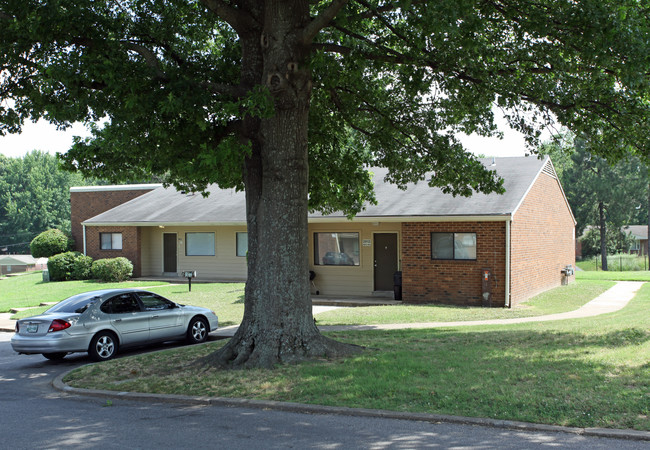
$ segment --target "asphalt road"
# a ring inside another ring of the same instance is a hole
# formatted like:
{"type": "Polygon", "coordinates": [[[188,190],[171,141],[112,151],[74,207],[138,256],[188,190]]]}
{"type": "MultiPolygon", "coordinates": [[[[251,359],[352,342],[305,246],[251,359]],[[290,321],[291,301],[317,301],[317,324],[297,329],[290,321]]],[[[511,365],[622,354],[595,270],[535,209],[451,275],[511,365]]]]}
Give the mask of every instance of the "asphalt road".
{"type": "Polygon", "coordinates": [[[39,355],[16,355],[8,344],[12,333],[0,333],[0,447],[14,449],[107,448],[147,449],[151,448],[272,449],[278,448],[315,449],[408,449],[431,448],[460,449],[536,449],[556,448],[595,449],[649,449],[650,442],[591,437],[568,433],[544,432],[526,432],[480,426],[320,414],[303,414],[270,410],[214,406],[197,406],[149,401],[134,401],[121,398],[109,400],[63,393],[52,388],[52,379],[67,370],[89,362],[87,355],[73,355],[58,363],[49,361],[39,355]]]}

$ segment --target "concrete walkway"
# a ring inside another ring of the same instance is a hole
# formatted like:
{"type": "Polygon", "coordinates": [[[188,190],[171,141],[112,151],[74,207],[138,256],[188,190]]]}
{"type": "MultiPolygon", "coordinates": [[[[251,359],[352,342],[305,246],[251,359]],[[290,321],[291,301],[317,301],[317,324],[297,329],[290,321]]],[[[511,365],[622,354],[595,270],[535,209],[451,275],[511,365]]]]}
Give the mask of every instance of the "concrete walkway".
{"type": "MultiPolygon", "coordinates": [[[[618,283],[614,286],[593,300],[576,310],[563,313],[541,316],[520,318],[449,322],[412,323],[402,324],[364,325],[339,326],[319,326],[320,331],[368,330],[415,329],[483,325],[503,325],[517,323],[538,322],[571,319],[596,316],[620,310],[631,300],[644,283],[623,281],[618,283]]],[[[14,332],[15,321],[10,319],[12,314],[2,313],[0,317],[0,331],[14,332]]],[[[210,334],[215,336],[232,337],[239,326],[222,327],[210,334]]],[[[336,307],[314,306],[313,313],[316,314],[336,307]]]]}
{"type": "MultiPolygon", "coordinates": [[[[468,321],[446,322],[410,323],[402,324],[360,325],[319,326],[320,331],[372,330],[418,329],[431,328],[485,325],[502,325],[531,322],[539,322],[590,317],[617,311],[623,308],[636,294],[644,282],[617,282],[617,284],[593,300],[587,303],[577,310],[561,313],[542,316],[507,319],[499,319],[468,321]]],[[[226,337],[233,336],[239,326],[231,326],[222,328],[211,334],[226,337]]]]}

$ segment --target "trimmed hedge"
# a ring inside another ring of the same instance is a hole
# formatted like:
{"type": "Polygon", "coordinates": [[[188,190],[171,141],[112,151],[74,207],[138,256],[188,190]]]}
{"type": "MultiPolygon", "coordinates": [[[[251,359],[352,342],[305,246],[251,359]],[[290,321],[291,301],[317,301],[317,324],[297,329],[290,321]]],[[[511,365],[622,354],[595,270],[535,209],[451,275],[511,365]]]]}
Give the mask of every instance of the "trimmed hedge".
{"type": "Polygon", "coordinates": [[[67,252],[55,255],[49,258],[48,263],[48,268],[49,276],[51,281],[60,281],[81,280],[90,279],[93,259],[78,252],[67,252]]]}
{"type": "Polygon", "coordinates": [[[122,257],[96,260],[92,264],[91,272],[93,278],[106,282],[119,282],[128,280],[132,276],[133,266],[131,262],[126,258],[122,257]]]}
{"type": "Polygon", "coordinates": [[[41,233],[32,240],[30,244],[30,249],[31,253],[34,258],[46,257],[48,258],[58,254],[64,253],[70,249],[70,240],[61,230],[55,229],[51,229],[41,233]]]}

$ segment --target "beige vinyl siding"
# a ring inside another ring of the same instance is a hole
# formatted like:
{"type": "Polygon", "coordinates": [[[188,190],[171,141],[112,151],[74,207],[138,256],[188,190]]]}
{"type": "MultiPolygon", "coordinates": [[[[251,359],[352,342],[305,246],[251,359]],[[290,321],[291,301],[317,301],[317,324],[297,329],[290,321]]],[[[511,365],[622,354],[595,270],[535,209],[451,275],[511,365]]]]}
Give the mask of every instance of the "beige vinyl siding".
{"type": "MultiPolygon", "coordinates": [[[[374,260],[373,249],[375,233],[393,233],[397,234],[398,256],[401,252],[401,223],[364,223],[347,222],[330,224],[324,223],[309,225],[309,259],[310,269],[317,273],[314,282],[321,296],[371,296],[374,288],[374,260]],[[315,232],[359,232],[360,266],[336,266],[314,265],[314,236],[315,232]],[[370,246],[363,246],[363,240],[370,240],[370,246]]],[[[163,233],[177,233],[178,271],[189,270],[196,270],[199,279],[203,277],[211,280],[230,281],[244,281],[246,277],[246,258],[236,256],[236,233],[247,231],[244,226],[194,227],[183,227],[169,226],[164,228],[154,227],[142,227],[142,276],[162,276],[163,256],[162,252],[163,240],[163,233]],[[215,256],[185,256],[185,232],[215,232],[215,256]]],[[[401,261],[397,262],[401,269],[401,261]]]]}
{"type": "Polygon", "coordinates": [[[346,222],[329,224],[323,223],[309,225],[309,243],[310,253],[309,257],[310,267],[316,274],[314,282],[321,296],[367,296],[372,295],[374,286],[374,261],[373,248],[374,242],[373,233],[397,233],[398,255],[400,254],[400,223],[364,223],[346,222]],[[359,232],[360,266],[336,266],[314,265],[314,235],[317,232],[359,232]],[[363,246],[364,239],[371,242],[371,246],[363,246]]]}
{"type": "Polygon", "coordinates": [[[246,227],[237,226],[203,227],[198,226],[192,227],[169,227],[164,228],[154,227],[143,227],[142,234],[142,258],[143,276],[162,276],[163,264],[163,233],[175,233],[177,237],[177,252],[178,260],[177,271],[193,270],[197,271],[197,280],[202,278],[221,281],[245,281],[247,276],[246,258],[236,256],[236,232],[246,232],[246,227]],[[190,232],[204,232],[215,233],[215,256],[185,256],[185,234],[190,232]]]}

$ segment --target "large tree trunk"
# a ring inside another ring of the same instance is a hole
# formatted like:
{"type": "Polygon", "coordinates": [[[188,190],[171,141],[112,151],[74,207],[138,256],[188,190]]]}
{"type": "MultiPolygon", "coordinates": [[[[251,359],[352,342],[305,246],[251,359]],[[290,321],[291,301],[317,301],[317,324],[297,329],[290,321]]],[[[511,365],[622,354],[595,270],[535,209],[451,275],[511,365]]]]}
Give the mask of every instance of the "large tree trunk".
{"type": "Polygon", "coordinates": [[[601,257],[601,263],[603,271],[608,271],[607,258],[607,228],[603,202],[599,202],[598,208],[599,208],[600,237],[601,257]]]}
{"type": "Polygon", "coordinates": [[[238,331],[227,345],[210,358],[211,362],[230,367],[271,367],[278,363],[286,363],[308,358],[349,354],[359,348],[334,341],[321,335],[313,320],[309,281],[307,217],[308,213],[308,122],[311,82],[306,59],[308,51],[293,24],[309,22],[308,1],[265,2],[262,33],[243,44],[245,64],[248,56],[251,60],[244,69],[246,78],[257,71],[250,66],[261,61],[261,76],[255,83],[266,85],[274,98],[275,112],[274,117],[258,120],[249,138],[252,143],[252,153],[246,163],[245,176],[248,236],[248,281],[246,285],[244,317],[238,331]]]}

